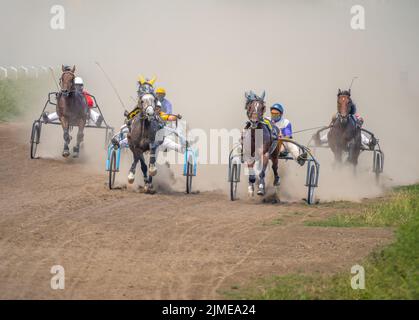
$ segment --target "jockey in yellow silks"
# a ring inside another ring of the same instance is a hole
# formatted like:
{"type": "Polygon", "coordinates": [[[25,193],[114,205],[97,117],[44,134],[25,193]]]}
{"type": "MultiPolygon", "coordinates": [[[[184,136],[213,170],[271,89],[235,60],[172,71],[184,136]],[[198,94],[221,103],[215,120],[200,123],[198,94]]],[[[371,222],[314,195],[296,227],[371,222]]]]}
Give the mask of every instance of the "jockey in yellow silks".
{"type": "MultiPolygon", "coordinates": [[[[163,104],[159,95],[164,94],[163,99],[166,93],[163,88],[159,88],[155,94],[153,85],[157,77],[154,77],[150,80],[140,76],[138,82],[139,86],[138,93],[139,97],[145,94],[151,94],[156,97],[156,113],[160,119],[162,124],[162,129],[165,130],[161,146],[164,151],[168,149],[183,153],[184,151],[184,147],[167,137],[173,133],[179,136],[182,142],[183,137],[174,129],[166,126],[167,122],[175,121],[182,118],[181,115],[174,115],[162,111],[163,104]]],[[[128,147],[128,142],[126,135],[129,131],[130,122],[141,110],[139,102],[130,113],[126,112],[125,115],[127,119],[127,123],[121,127],[121,131],[125,137],[119,141],[113,138],[112,143],[117,144],[121,147],[128,147]]],[[[172,105],[165,99],[166,104],[165,104],[163,109],[172,112],[172,105]],[[169,104],[171,108],[167,108],[169,104]]]]}

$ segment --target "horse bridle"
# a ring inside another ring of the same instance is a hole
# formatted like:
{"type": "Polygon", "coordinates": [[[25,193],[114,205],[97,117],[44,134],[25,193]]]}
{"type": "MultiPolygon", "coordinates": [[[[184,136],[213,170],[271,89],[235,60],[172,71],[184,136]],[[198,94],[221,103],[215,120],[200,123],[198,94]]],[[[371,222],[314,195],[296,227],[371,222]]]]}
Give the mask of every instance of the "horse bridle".
{"type": "Polygon", "coordinates": [[[251,124],[251,128],[255,129],[261,121],[263,117],[263,114],[264,102],[260,100],[252,100],[254,101],[250,101],[246,106],[247,111],[247,115],[251,124]],[[249,109],[254,102],[256,102],[260,103],[262,107],[262,112],[260,117],[258,111],[257,107],[254,107],[257,109],[252,112],[250,112],[250,110],[249,109]],[[258,115],[258,119],[257,121],[253,121],[250,117],[251,117],[251,113],[256,113],[258,115]]]}
{"type": "Polygon", "coordinates": [[[352,102],[352,101],[349,95],[348,97],[347,95],[348,99],[347,106],[346,106],[348,110],[346,115],[341,114],[339,111],[340,104],[339,99],[344,94],[339,94],[338,97],[338,108],[337,117],[341,123],[344,122],[346,122],[350,115],[349,111],[350,105],[352,102]]]}
{"type": "Polygon", "coordinates": [[[61,76],[59,81],[60,89],[61,87],[60,94],[62,95],[66,97],[67,97],[73,92],[75,92],[74,86],[74,82],[75,76],[74,72],[70,71],[64,71],[61,76]],[[71,74],[73,77],[72,81],[72,85],[70,89],[71,90],[63,90],[62,87],[63,76],[66,74],[71,74]]]}

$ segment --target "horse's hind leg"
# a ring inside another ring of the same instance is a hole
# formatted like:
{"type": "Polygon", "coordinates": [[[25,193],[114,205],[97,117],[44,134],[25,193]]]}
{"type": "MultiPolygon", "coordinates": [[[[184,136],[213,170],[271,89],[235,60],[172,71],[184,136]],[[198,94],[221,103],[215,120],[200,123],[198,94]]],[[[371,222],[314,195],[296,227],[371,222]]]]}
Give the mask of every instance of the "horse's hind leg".
{"type": "Polygon", "coordinates": [[[80,149],[80,145],[83,141],[84,137],[84,132],[85,120],[81,120],[81,121],[79,124],[77,136],[77,141],[76,146],[73,147],[73,157],[76,158],[79,156],[80,149]]]}
{"type": "Polygon", "coordinates": [[[254,196],[254,185],[256,181],[256,177],[254,167],[255,163],[253,160],[253,162],[246,164],[248,165],[249,175],[249,181],[248,192],[249,196],[254,196]]]}
{"type": "Polygon", "coordinates": [[[69,144],[71,139],[70,137],[69,130],[68,121],[63,117],[61,117],[60,121],[62,125],[63,131],[64,147],[62,155],[64,157],[68,157],[70,154],[69,148],[69,144]]]}

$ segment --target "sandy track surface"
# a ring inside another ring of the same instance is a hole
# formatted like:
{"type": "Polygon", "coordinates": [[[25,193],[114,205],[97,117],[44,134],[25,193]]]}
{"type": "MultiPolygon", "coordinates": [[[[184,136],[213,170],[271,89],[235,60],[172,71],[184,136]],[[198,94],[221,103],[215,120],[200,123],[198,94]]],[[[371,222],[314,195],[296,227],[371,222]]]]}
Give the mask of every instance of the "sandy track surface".
{"type": "Polygon", "coordinates": [[[231,203],[226,194],[213,192],[186,195],[181,192],[149,195],[127,190],[109,191],[105,186],[107,175],[84,170],[82,161],[58,159],[29,160],[29,144],[24,141],[13,142],[23,127],[13,124],[0,124],[0,299],[39,299],[55,298],[76,299],[179,299],[222,298],[223,291],[261,276],[299,272],[313,272],[332,273],[342,270],[348,270],[376,247],[388,243],[393,238],[391,230],[376,228],[327,228],[305,227],[302,221],[321,218],[336,213],[336,209],[322,205],[310,207],[302,203],[291,203],[275,205],[243,200],[231,203]],[[52,290],[50,286],[50,270],[53,265],[62,265],[65,269],[65,290],[52,290]]]}

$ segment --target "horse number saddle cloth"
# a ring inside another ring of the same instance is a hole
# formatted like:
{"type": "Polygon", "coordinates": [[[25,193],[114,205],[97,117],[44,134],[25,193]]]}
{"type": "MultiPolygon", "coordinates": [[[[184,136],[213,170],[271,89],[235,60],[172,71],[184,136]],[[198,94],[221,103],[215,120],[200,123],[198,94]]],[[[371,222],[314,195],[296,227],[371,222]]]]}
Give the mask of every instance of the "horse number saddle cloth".
{"type": "Polygon", "coordinates": [[[127,116],[126,116],[128,120],[132,120],[140,111],[140,109],[138,106],[136,107],[130,112],[129,112],[127,116]]]}

